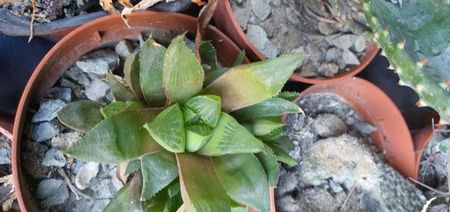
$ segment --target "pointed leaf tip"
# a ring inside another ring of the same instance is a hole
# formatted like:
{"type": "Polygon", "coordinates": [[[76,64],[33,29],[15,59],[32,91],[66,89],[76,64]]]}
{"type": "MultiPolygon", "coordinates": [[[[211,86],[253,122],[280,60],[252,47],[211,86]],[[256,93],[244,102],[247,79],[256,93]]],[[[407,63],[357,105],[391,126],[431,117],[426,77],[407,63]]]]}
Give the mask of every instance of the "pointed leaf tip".
{"type": "Polygon", "coordinates": [[[174,104],[174,105],[166,109],[162,112],[151,122],[143,126],[149,132],[151,136],[154,140],[168,151],[177,153],[184,152],[186,143],[186,136],[185,132],[183,114],[181,109],[178,104],[174,104]]]}
{"type": "Polygon", "coordinates": [[[272,97],[278,94],[293,72],[301,63],[303,56],[300,54],[291,54],[287,55],[283,55],[273,59],[234,67],[219,77],[205,88],[204,93],[217,95],[222,98],[222,107],[225,112],[230,112],[249,106],[256,104],[272,97]]]}
{"type": "Polygon", "coordinates": [[[184,36],[182,35],[175,38],[167,49],[164,59],[163,76],[163,85],[165,94],[172,102],[183,103],[196,94],[200,92],[203,86],[204,72],[202,67],[192,51],[188,48],[183,40],[184,36]]]}

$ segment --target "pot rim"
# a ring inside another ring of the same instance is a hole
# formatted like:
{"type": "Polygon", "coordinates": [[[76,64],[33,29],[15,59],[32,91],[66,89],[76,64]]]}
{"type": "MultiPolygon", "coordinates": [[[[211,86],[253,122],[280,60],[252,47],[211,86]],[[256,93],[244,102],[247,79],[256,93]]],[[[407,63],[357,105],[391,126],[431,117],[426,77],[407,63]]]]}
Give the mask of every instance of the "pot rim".
{"type": "MultiPolygon", "coordinates": [[[[30,192],[26,186],[27,182],[22,172],[21,155],[21,144],[23,129],[29,108],[38,100],[42,100],[43,92],[38,90],[44,90],[54,84],[66,69],[62,70],[60,74],[51,72],[58,72],[49,68],[57,62],[62,63],[69,59],[63,57],[76,57],[69,66],[73,64],[79,57],[90,51],[109,44],[113,41],[118,41],[130,38],[124,36],[120,37],[116,35],[112,36],[108,34],[108,30],[102,31],[105,27],[111,31],[123,29],[128,32],[143,31],[156,28],[174,31],[185,31],[196,32],[196,18],[186,15],[177,13],[144,11],[133,13],[128,16],[129,24],[135,28],[128,29],[119,15],[102,17],[86,24],[76,29],[59,41],[45,56],[38,65],[27,83],[19,102],[14,122],[12,149],[11,160],[12,160],[13,182],[16,189],[16,194],[21,210],[26,211],[37,211],[32,199],[30,192]],[[81,48],[69,49],[68,44],[73,43],[75,39],[81,39],[80,37],[92,43],[76,40],[76,46],[81,48]],[[123,27],[118,27],[119,20],[123,27]],[[68,55],[60,55],[64,53],[68,53],[68,55]],[[104,37],[107,41],[102,40],[104,37]],[[89,50],[82,50],[84,48],[89,50]]],[[[213,41],[217,45],[218,49],[223,48],[222,55],[219,51],[219,59],[228,65],[232,64],[235,58],[240,52],[239,47],[228,37],[213,26],[208,26],[207,38],[213,41]]],[[[244,62],[249,62],[246,57],[244,62]]],[[[58,69],[64,69],[59,66],[58,69]]]]}
{"type": "Polygon", "coordinates": [[[385,157],[391,165],[393,167],[404,176],[416,179],[418,174],[416,167],[416,154],[412,138],[407,125],[400,111],[386,94],[373,84],[361,78],[353,77],[339,81],[335,81],[327,84],[316,84],[310,87],[301,93],[300,97],[310,94],[328,92],[338,95],[360,115],[362,119],[376,127],[378,130],[370,134],[370,136],[377,147],[384,152],[385,157]]]}
{"type": "MultiPolygon", "coordinates": [[[[214,19],[219,29],[231,37],[239,47],[246,50],[246,53],[252,61],[261,61],[267,59],[253,44],[249,38],[244,32],[240,26],[230,4],[229,0],[219,0],[218,7],[214,15],[214,19]]],[[[356,75],[365,69],[368,65],[375,57],[380,49],[375,42],[371,42],[369,46],[366,49],[364,55],[361,59],[361,65],[350,66],[350,70],[339,74],[329,78],[310,78],[302,77],[294,73],[291,76],[289,80],[308,84],[313,84],[328,83],[342,80],[350,78],[356,75]]]]}

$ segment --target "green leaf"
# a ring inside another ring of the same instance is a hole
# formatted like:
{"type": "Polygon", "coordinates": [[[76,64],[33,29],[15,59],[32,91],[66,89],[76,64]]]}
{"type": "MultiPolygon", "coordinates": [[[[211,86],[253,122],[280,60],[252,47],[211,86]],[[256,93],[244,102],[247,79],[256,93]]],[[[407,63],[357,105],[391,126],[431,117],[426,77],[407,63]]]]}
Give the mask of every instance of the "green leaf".
{"type": "Polygon", "coordinates": [[[270,144],[275,146],[285,151],[286,152],[290,152],[294,150],[295,148],[295,146],[292,140],[287,136],[283,134],[283,135],[278,138],[277,138],[270,142],[270,144]]]}
{"type": "Polygon", "coordinates": [[[272,150],[276,156],[278,161],[287,164],[287,165],[292,167],[296,165],[297,165],[297,161],[291,157],[289,155],[286,151],[277,146],[270,143],[267,143],[267,147],[268,145],[272,150]]]}
{"type": "Polygon", "coordinates": [[[183,115],[184,120],[185,124],[199,124],[201,122],[200,115],[194,112],[194,111],[187,107],[182,107],[183,115]]]}
{"type": "Polygon", "coordinates": [[[126,59],[124,65],[124,76],[125,80],[133,92],[139,99],[139,100],[143,101],[145,100],[140,86],[140,70],[139,55],[138,57],[135,53],[131,53],[126,59]]]}
{"type": "Polygon", "coordinates": [[[135,172],[139,169],[141,168],[140,160],[138,158],[137,160],[133,160],[128,162],[126,169],[125,174],[130,174],[135,172]]]}
{"type": "Polygon", "coordinates": [[[183,40],[183,36],[177,36],[172,42],[168,48],[164,57],[163,80],[163,86],[166,95],[172,102],[183,103],[201,91],[203,85],[204,73],[203,69],[199,62],[193,53],[185,44],[183,40]]]}
{"type": "Polygon", "coordinates": [[[194,113],[199,115],[201,120],[207,125],[213,128],[216,126],[220,116],[221,112],[221,101],[220,97],[212,95],[205,95],[201,96],[197,96],[190,99],[186,102],[184,106],[187,107],[193,111],[194,113]]]}
{"type": "Polygon", "coordinates": [[[170,185],[166,187],[161,191],[156,194],[153,198],[144,202],[143,203],[143,207],[145,212],[172,212],[177,211],[178,207],[179,209],[183,203],[182,196],[181,198],[181,194],[179,191],[179,185],[178,181],[173,181],[170,185]],[[176,193],[172,193],[173,195],[172,196],[170,190],[174,187],[178,187],[178,192],[176,193]]]}
{"type": "Polygon", "coordinates": [[[111,87],[112,92],[115,98],[115,100],[120,101],[136,101],[137,99],[136,97],[131,90],[128,89],[118,78],[118,77],[111,73],[108,73],[106,77],[106,80],[111,87]]]}
{"type": "Polygon", "coordinates": [[[140,86],[144,97],[147,103],[148,104],[155,107],[160,107],[164,106],[166,101],[163,88],[163,65],[164,57],[166,50],[163,46],[157,43],[152,39],[148,39],[141,47],[139,52],[140,72],[140,86]]]}
{"type": "Polygon", "coordinates": [[[126,103],[121,101],[115,101],[104,107],[100,108],[100,112],[104,118],[107,118],[111,116],[121,112],[125,109],[126,105],[126,103]]]}
{"type": "Polygon", "coordinates": [[[148,123],[144,126],[148,131],[154,140],[168,151],[177,153],[184,152],[186,143],[186,137],[183,118],[183,114],[179,105],[175,103],[174,105],[166,109],[157,116],[153,121],[148,123]]]}
{"type": "Polygon", "coordinates": [[[283,136],[284,136],[284,132],[282,127],[281,127],[273,130],[269,133],[265,135],[261,136],[257,136],[257,138],[263,141],[272,141],[278,139],[283,136]]]}
{"type": "Polygon", "coordinates": [[[104,212],[118,212],[131,211],[129,184],[129,183],[124,186],[118,191],[117,192],[115,196],[110,202],[104,210],[104,212]]]}
{"type": "Polygon", "coordinates": [[[255,120],[250,123],[251,131],[255,136],[264,136],[269,134],[275,130],[282,127],[284,125],[283,124],[280,117],[273,117],[269,118],[264,118],[256,120],[255,120]]]}
{"type": "Polygon", "coordinates": [[[245,58],[246,52],[245,54],[245,50],[242,51],[238,54],[240,55],[238,55],[233,63],[232,67],[234,67],[242,64],[245,58]]]}
{"type": "Polygon", "coordinates": [[[153,197],[156,193],[160,191],[171,183],[175,179],[178,177],[178,173],[175,156],[174,154],[164,150],[153,154],[144,155],[141,159],[141,168],[143,179],[143,184],[142,197],[145,199],[149,199],[153,197]]]}
{"type": "Polygon", "coordinates": [[[262,118],[273,117],[278,117],[284,114],[291,113],[297,113],[302,111],[298,105],[290,101],[280,98],[276,97],[264,101],[260,103],[247,107],[241,109],[230,113],[240,121],[255,120],[262,118]]]}
{"type": "Polygon", "coordinates": [[[125,111],[110,117],[100,122],[80,140],[70,147],[66,154],[68,154],[84,161],[92,161],[104,163],[119,163],[130,160],[136,159],[145,154],[156,152],[161,150],[161,148],[150,136],[142,126],[148,121],[152,120],[161,110],[159,109],[149,109],[151,108],[132,111],[125,111]]]}
{"type": "Polygon", "coordinates": [[[190,211],[198,211],[225,212],[231,210],[230,201],[216,174],[213,164],[210,158],[188,153],[181,154],[176,154],[180,179],[180,184],[181,192],[184,202],[184,206],[190,211]]]}
{"type": "Polygon", "coordinates": [[[204,82],[204,86],[208,86],[210,84],[225,73],[230,70],[230,68],[222,67],[215,70],[207,75],[206,76],[204,82]]]}
{"type": "Polygon", "coordinates": [[[266,145],[265,146],[264,151],[263,151],[259,153],[255,154],[263,166],[268,179],[268,182],[271,187],[276,187],[278,182],[279,174],[279,166],[276,155],[273,152],[271,148],[266,145]]]}
{"type": "Polygon", "coordinates": [[[235,201],[240,202],[257,209],[259,211],[269,211],[270,204],[269,193],[269,185],[265,171],[259,160],[252,154],[235,154],[233,155],[229,155],[217,157],[213,157],[214,167],[220,181],[230,197],[235,201]]]}
{"type": "Polygon", "coordinates": [[[138,172],[136,172],[130,182],[130,186],[129,188],[130,196],[129,194],[131,209],[128,211],[143,211],[143,205],[141,201],[141,192],[143,187],[143,183],[142,174],[139,170],[138,172]]]}
{"type": "Polygon", "coordinates": [[[86,132],[92,129],[98,123],[103,120],[103,118],[100,112],[101,105],[97,103],[92,101],[83,100],[81,101],[73,102],[68,104],[58,113],[58,117],[59,121],[63,123],[66,126],[75,130],[86,132]]]}
{"type": "Polygon", "coordinates": [[[199,45],[199,52],[202,64],[205,64],[210,67],[204,71],[206,72],[204,73],[209,73],[219,68],[220,68],[220,66],[217,56],[216,50],[212,44],[211,41],[201,41],[199,45]]]}
{"type": "Polygon", "coordinates": [[[298,98],[300,94],[296,92],[285,91],[278,93],[278,98],[281,98],[292,102],[293,101],[297,99],[298,98]]]}
{"type": "Polygon", "coordinates": [[[144,108],[144,104],[143,106],[140,102],[134,101],[129,101],[125,102],[119,101],[115,101],[104,107],[100,109],[100,111],[103,117],[106,118],[119,113],[126,110],[135,110],[144,108]]]}
{"type": "Polygon", "coordinates": [[[246,128],[241,125],[231,116],[227,114],[222,112],[221,116],[217,125],[213,131],[212,135],[207,144],[202,147],[197,153],[202,155],[213,156],[218,156],[227,154],[248,153],[254,153],[262,151],[264,147],[262,142],[253,136],[246,128]]]}
{"type": "Polygon", "coordinates": [[[211,128],[205,125],[199,124],[195,125],[191,125],[186,127],[186,137],[187,135],[186,151],[191,152],[195,152],[197,151],[204,146],[210,137],[212,130],[211,128]]]}
{"type": "Polygon", "coordinates": [[[284,55],[276,58],[250,64],[238,66],[231,69],[218,78],[206,87],[204,93],[218,95],[222,98],[222,107],[225,112],[230,112],[256,104],[268,99],[278,94],[295,69],[301,64],[302,56],[298,54],[293,54],[291,55],[284,55]]]}

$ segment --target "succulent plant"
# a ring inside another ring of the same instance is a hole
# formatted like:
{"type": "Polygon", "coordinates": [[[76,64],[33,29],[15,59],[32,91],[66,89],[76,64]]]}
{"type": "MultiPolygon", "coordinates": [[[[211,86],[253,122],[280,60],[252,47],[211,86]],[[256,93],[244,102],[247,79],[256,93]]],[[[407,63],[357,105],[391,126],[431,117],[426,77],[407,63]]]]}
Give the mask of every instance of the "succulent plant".
{"type": "Polygon", "coordinates": [[[414,88],[419,94],[424,103],[437,109],[443,118],[450,121],[450,92],[449,88],[450,72],[450,3],[444,0],[428,0],[424,1],[418,0],[401,1],[395,0],[388,1],[384,0],[365,0],[362,5],[362,9],[373,32],[373,36],[375,40],[382,48],[384,53],[396,70],[399,75],[402,82],[414,88]]]}
{"type": "MultiPolygon", "coordinates": [[[[182,35],[175,38],[167,48],[150,39],[145,42],[138,53],[128,56],[124,65],[124,79],[110,73],[106,79],[111,86],[116,101],[104,106],[92,101],[79,101],[68,104],[58,115],[59,120],[68,127],[87,133],[65,153],[81,160],[117,164],[120,178],[126,183],[105,211],[175,211],[180,208],[187,211],[227,211],[251,207],[261,211],[269,211],[269,187],[277,185],[279,165],[278,160],[292,166],[296,162],[290,158],[287,152],[292,148],[292,143],[283,133],[281,115],[288,113],[296,113],[302,110],[292,101],[299,94],[280,91],[292,73],[300,65],[302,56],[294,54],[281,56],[267,61],[241,65],[230,68],[222,67],[217,58],[216,51],[211,43],[206,41],[199,43],[198,50],[199,60],[185,44],[182,35]]],[[[236,64],[241,64],[243,56],[237,58],[236,64]]]]}

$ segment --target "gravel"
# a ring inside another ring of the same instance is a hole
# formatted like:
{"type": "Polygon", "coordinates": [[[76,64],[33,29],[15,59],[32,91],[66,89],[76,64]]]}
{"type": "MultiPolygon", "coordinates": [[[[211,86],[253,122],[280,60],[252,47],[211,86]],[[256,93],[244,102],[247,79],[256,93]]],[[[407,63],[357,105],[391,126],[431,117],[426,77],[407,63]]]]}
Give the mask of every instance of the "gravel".
{"type": "Polygon", "coordinates": [[[65,102],[59,99],[50,99],[50,100],[43,102],[40,106],[39,110],[35,113],[33,117],[32,122],[37,122],[50,121],[54,119],[57,115],[58,112],[65,106],[65,102]]]}
{"type": "Polygon", "coordinates": [[[374,147],[368,135],[376,129],[372,126],[368,128],[369,123],[365,123],[357,113],[339,97],[330,93],[308,94],[298,101],[306,115],[298,114],[287,115],[285,131],[294,143],[296,148],[289,154],[299,163],[293,167],[282,166],[280,177],[276,192],[277,211],[412,211],[420,211],[426,200],[421,191],[416,188],[412,183],[405,179],[391,167],[385,163],[382,153],[374,147]]]}
{"type": "MultiPolygon", "coordinates": [[[[354,32],[347,27],[347,20],[359,20],[362,14],[356,11],[352,10],[342,13],[335,8],[334,14],[339,14],[339,17],[331,14],[323,3],[328,1],[304,0],[287,0],[283,1],[257,0],[232,0],[231,3],[234,13],[240,25],[257,49],[268,58],[272,58],[281,54],[296,53],[303,53],[305,56],[300,69],[295,72],[302,77],[315,78],[329,78],[348,71],[352,66],[360,64],[360,58],[364,56],[367,47],[369,42],[367,38],[354,32]]],[[[356,1],[345,1],[346,4],[352,4],[356,1]]]]}
{"type": "Polygon", "coordinates": [[[48,122],[43,122],[35,125],[31,134],[31,137],[34,141],[39,142],[40,142],[52,139],[52,137],[56,136],[58,134],[58,130],[56,129],[54,125],[48,122]]]}
{"type": "Polygon", "coordinates": [[[91,180],[95,177],[96,177],[99,171],[99,164],[95,162],[88,162],[84,165],[79,168],[78,173],[75,178],[75,185],[81,190],[83,190],[89,187],[91,180]]]}
{"type": "Polygon", "coordinates": [[[41,206],[46,207],[48,207],[58,205],[63,203],[67,200],[69,196],[69,192],[66,184],[63,180],[51,179],[47,179],[40,182],[37,188],[36,195],[37,198],[40,199],[41,206]]]}
{"type": "MultiPolygon", "coordinates": [[[[116,47],[97,50],[83,57],[66,71],[53,87],[47,90],[44,100],[39,109],[32,117],[31,122],[26,127],[29,133],[23,147],[23,168],[25,173],[34,180],[29,181],[31,185],[30,191],[39,201],[41,210],[58,211],[102,211],[107,205],[116,193],[123,185],[116,175],[117,166],[90,162],[83,162],[64,154],[65,150],[79,140],[85,134],[66,128],[56,117],[58,112],[68,103],[88,99],[107,104],[114,99],[110,87],[104,80],[105,74],[120,68],[126,52],[121,48],[126,46],[115,45],[116,47]],[[120,56],[115,50],[124,55],[120,56]]],[[[132,43],[124,40],[121,45],[126,45],[132,43]]],[[[1,163],[2,150],[0,145],[0,161],[1,163]]]]}
{"type": "Polygon", "coordinates": [[[119,56],[113,50],[109,49],[101,49],[103,50],[98,50],[91,53],[82,57],[80,60],[76,62],[77,67],[84,71],[82,72],[95,74],[100,76],[104,76],[109,72],[107,71],[111,71],[115,69],[119,63],[119,56]]]}
{"type": "Polygon", "coordinates": [[[42,162],[43,165],[48,167],[50,166],[61,167],[65,166],[67,162],[65,156],[64,158],[64,154],[60,151],[56,149],[52,148],[46,152],[45,156],[42,162]]]}

